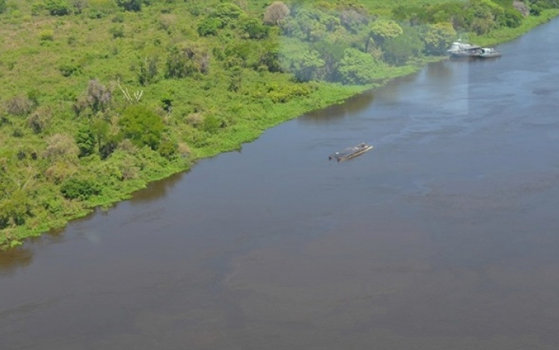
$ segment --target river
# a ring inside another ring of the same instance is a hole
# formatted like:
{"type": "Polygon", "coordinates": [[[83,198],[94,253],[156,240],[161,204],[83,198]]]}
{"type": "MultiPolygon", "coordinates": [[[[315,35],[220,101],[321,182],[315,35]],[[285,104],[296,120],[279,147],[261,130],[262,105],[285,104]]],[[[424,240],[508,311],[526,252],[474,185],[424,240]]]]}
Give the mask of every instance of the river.
{"type": "Polygon", "coordinates": [[[128,201],[69,224],[66,229],[26,244],[22,249],[0,254],[0,349],[256,349],[559,349],[559,34],[559,20],[555,20],[498,49],[504,54],[501,59],[433,63],[414,76],[399,79],[379,90],[353,98],[342,105],[310,113],[265,132],[261,138],[237,151],[201,161],[192,171],[151,185],[128,201]],[[375,149],[353,160],[339,163],[328,161],[328,154],[363,141],[373,143],[375,149]]]}

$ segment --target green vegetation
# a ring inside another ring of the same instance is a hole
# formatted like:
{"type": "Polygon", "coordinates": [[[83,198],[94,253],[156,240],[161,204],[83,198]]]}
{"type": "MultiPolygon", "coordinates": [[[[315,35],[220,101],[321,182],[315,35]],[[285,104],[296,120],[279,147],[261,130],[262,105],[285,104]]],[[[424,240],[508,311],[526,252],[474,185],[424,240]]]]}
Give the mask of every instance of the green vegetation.
{"type": "Polygon", "coordinates": [[[389,79],[414,72],[426,61],[437,59],[458,35],[471,35],[479,44],[507,40],[558,14],[559,0],[531,0],[523,2],[500,0],[402,0],[390,2],[378,0],[287,1],[181,0],[0,0],[0,247],[14,247],[26,238],[66,224],[71,219],[82,216],[96,206],[107,206],[130,195],[150,182],[187,169],[198,159],[234,149],[258,137],[263,130],[310,110],[341,102],[352,95],[382,84],[389,79]]]}

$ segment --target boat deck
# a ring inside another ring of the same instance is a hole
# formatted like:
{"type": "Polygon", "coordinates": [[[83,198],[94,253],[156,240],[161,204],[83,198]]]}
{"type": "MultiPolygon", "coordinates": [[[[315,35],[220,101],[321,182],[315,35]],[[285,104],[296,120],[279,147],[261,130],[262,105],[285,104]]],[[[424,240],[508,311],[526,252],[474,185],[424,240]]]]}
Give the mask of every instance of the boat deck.
{"type": "Polygon", "coordinates": [[[348,160],[354,158],[363,154],[372,149],[373,149],[373,146],[363,143],[356,146],[347,148],[339,152],[334,153],[329,156],[329,160],[336,159],[338,162],[348,160]]]}

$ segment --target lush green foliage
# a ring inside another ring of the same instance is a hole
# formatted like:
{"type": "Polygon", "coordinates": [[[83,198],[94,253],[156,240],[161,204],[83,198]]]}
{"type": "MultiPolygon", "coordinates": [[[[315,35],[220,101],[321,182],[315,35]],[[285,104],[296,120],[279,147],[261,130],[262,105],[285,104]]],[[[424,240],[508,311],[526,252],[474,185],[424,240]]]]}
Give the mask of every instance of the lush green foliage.
{"type": "Polygon", "coordinates": [[[363,84],[374,80],[378,75],[378,70],[382,69],[383,64],[376,61],[371,55],[353,48],[347,48],[344,53],[344,55],[339,65],[339,72],[342,82],[349,84],[363,84]]]}
{"type": "Polygon", "coordinates": [[[89,199],[92,195],[99,195],[101,191],[101,186],[95,182],[88,179],[70,178],[63,183],[60,190],[63,196],[68,199],[74,199],[85,200],[89,199]]]}
{"type": "MultiPolygon", "coordinates": [[[[466,32],[502,39],[509,33],[518,34],[536,23],[536,17],[523,18],[512,6],[512,1],[473,0],[468,2],[449,0],[416,0],[389,2],[378,0],[293,1],[289,2],[258,0],[245,1],[117,0],[0,0],[0,246],[12,246],[23,238],[63,224],[69,219],[83,215],[95,205],[106,205],[123,198],[152,181],[186,169],[197,159],[240,147],[243,142],[253,140],[265,129],[309,110],[337,102],[392,77],[412,72],[427,55],[440,55],[459,34],[466,32]]],[[[530,12],[547,16],[546,9],[558,7],[556,0],[530,0],[530,12]]]]}
{"type": "Polygon", "coordinates": [[[70,14],[71,10],[69,2],[66,0],[45,0],[45,7],[49,12],[52,15],[57,16],[61,16],[70,14]]]}
{"type": "Polygon", "coordinates": [[[157,149],[160,143],[164,126],[161,118],[154,111],[143,105],[131,105],[124,110],[120,119],[119,122],[123,136],[129,139],[139,147],[148,146],[153,149],[157,149]]]}
{"type": "Polygon", "coordinates": [[[118,6],[119,6],[128,11],[141,11],[143,3],[149,4],[149,0],[116,0],[118,6]]]}

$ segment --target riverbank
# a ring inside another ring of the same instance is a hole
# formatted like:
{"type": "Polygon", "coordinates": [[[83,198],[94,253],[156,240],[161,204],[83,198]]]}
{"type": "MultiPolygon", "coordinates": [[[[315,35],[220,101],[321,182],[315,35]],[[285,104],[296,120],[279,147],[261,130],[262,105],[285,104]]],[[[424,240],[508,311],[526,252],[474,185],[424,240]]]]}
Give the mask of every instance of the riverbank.
{"type": "MultiPolygon", "coordinates": [[[[261,106],[259,110],[251,111],[248,117],[234,121],[230,127],[214,129],[213,125],[207,124],[208,132],[204,133],[205,139],[185,153],[187,156],[172,157],[168,159],[155,157],[156,153],[147,148],[131,150],[140,161],[123,170],[120,164],[132,161],[123,150],[117,150],[110,161],[101,166],[95,156],[83,165],[91,172],[108,173],[115,178],[126,178],[127,171],[136,172],[135,177],[116,183],[107,176],[108,180],[102,184],[102,194],[86,198],[79,205],[71,200],[59,201],[50,201],[51,191],[59,190],[60,185],[36,194],[44,198],[49,213],[37,213],[29,218],[25,224],[3,229],[0,238],[0,246],[5,248],[21,245],[26,238],[39,236],[46,231],[64,227],[69,221],[86,215],[99,206],[107,208],[119,201],[129,198],[136,191],[145,187],[150,183],[167,177],[176,173],[189,170],[198,160],[241,148],[242,144],[256,139],[266,130],[283,122],[297,117],[309,111],[323,108],[336,103],[343,103],[347,98],[382,85],[394,78],[411,74],[422,68],[428,61],[444,59],[440,57],[432,57],[419,60],[413,64],[388,70],[382,73],[383,77],[373,84],[359,85],[344,85],[324,82],[307,84],[308,92],[281,103],[274,103],[261,106]],[[265,112],[266,118],[257,118],[265,112]]],[[[557,15],[557,11],[549,10],[536,17],[530,17],[518,28],[499,31],[495,34],[490,33],[487,37],[472,37],[472,41],[484,45],[497,43],[494,40],[509,40],[522,34],[539,24],[544,23],[557,15]]],[[[61,166],[72,166],[72,162],[62,161],[61,166]]],[[[151,94],[150,87],[146,87],[146,94],[151,94]]],[[[243,112],[243,107],[239,107],[239,111],[243,112]]]]}
{"type": "Polygon", "coordinates": [[[478,45],[485,46],[491,46],[507,42],[513,40],[526,33],[532,29],[540,25],[548,22],[558,16],[559,16],[559,10],[554,9],[544,11],[538,16],[530,16],[524,19],[524,20],[520,26],[515,28],[500,28],[490,32],[486,35],[481,36],[475,35],[470,35],[470,41],[478,45]]]}

